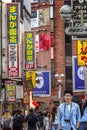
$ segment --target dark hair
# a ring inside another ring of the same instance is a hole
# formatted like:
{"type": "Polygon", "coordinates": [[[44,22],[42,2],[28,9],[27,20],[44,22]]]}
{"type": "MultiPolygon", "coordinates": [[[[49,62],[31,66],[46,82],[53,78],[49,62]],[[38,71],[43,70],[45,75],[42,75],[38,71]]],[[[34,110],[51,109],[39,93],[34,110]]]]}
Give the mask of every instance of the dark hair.
{"type": "Polygon", "coordinates": [[[29,111],[32,112],[33,112],[33,109],[31,107],[29,111]]]}
{"type": "Polygon", "coordinates": [[[55,120],[55,117],[57,113],[57,106],[54,106],[52,109],[51,116],[52,114],[52,122],[56,121],[55,120]]]}
{"type": "Polygon", "coordinates": [[[68,89],[67,88],[64,92],[64,96],[67,92],[68,93],[72,96],[73,96],[73,94],[72,90],[68,89]]]}

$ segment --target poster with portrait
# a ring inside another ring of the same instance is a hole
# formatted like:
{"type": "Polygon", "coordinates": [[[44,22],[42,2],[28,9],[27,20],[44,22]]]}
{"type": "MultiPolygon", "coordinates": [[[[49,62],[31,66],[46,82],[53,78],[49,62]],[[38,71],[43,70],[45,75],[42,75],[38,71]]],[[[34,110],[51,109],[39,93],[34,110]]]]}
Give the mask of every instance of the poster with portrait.
{"type": "Polygon", "coordinates": [[[51,92],[51,88],[50,84],[51,82],[50,71],[36,71],[36,87],[33,92],[33,96],[38,96],[36,95],[43,97],[45,97],[50,96],[51,92]]]}

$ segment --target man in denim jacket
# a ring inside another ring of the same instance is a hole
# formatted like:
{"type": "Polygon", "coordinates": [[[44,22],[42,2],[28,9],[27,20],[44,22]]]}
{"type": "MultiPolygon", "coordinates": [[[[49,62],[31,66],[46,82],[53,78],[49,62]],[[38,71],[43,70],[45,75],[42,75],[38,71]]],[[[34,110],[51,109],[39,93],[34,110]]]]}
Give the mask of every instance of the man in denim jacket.
{"type": "Polygon", "coordinates": [[[64,95],[65,102],[59,105],[58,110],[57,116],[58,120],[58,130],[78,130],[79,126],[80,118],[80,109],[79,105],[73,102],[72,103],[73,92],[70,90],[65,90],[64,95]]]}

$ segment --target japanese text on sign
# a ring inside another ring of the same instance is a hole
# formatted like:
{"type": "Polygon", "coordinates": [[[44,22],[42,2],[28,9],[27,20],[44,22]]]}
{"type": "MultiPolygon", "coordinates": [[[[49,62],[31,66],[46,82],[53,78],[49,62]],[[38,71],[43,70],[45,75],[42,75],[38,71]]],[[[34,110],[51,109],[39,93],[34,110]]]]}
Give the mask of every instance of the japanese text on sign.
{"type": "Polygon", "coordinates": [[[8,15],[7,20],[7,26],[8,30],[7,28],[8,31],[7,34],[8,32],[7,39],[8,37],[7,41],[8,39],[8,44],[17,44],[18,42],[18,4],[7,4],[7,10],[8,14],[7,17],[8,15]]]}

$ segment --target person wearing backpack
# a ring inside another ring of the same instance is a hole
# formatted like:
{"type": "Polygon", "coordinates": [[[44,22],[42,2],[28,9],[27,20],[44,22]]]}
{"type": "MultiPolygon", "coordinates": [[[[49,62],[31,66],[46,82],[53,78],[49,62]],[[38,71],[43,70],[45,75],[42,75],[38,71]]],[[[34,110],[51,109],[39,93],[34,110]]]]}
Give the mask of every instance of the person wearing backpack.
{"type": "Polygon", "coordinates": [[[37,130],[36,124],[38,120],[37,116],[34,114],[33,109],[30,109],[30,113],[26,116],[25,122],[29,123],[28,124],[28,130],[37,130]]]}
{"type": "Polygon", "coordinates": [[[12,130],[13,124],[13,118],[10,113],[8,109],[7,108],[4,114],[1,119],[2,130],[12,130]]]}
{"type": "Polygon", "coordinates": [[[15,113],[13,117],[13,130],[23,130],[24,117],[21,113],[21,112],[22,111],[19,110],[15,111],[15,113]]]}

